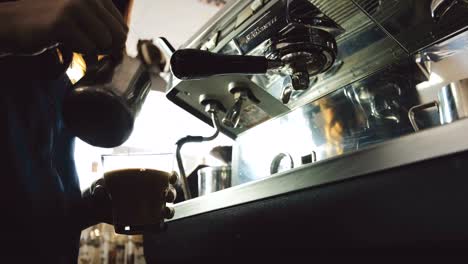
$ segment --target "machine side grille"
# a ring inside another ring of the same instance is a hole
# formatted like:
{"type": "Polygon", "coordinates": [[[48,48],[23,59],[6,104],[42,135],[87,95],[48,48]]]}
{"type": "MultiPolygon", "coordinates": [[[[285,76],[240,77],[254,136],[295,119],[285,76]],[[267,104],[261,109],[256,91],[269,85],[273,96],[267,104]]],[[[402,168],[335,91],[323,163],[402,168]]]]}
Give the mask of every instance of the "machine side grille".
{"type": "Polygon", "coordinates": [[[341,35],[337,38],[337,43],[343,42],[355,37],[363,32],[367,30],[375,25],[369,18],[362,13],[359,9],[351,0],[341,1],[339,5],[334,1],[320,0],[309,0],[325,14],[335,21],[338,24],[345,29],[345,33],[341,35]]]}

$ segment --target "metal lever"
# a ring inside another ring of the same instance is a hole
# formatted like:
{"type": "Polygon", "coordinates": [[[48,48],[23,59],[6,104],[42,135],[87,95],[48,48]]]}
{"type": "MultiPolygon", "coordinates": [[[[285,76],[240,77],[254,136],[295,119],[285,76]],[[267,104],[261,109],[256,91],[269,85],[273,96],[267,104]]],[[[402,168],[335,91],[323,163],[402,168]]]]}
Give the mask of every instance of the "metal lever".
{"type": "Polygon", "coordinates": [[[195,49],[183,49],[175,52],[171,58],[171,66],[173,74],[178,78],[182,80],[187,80],[204,78],[217,75],[232,74],[265,74],[270,69],[281,67],[284,64],[280,61],[269,60],[264,57],[258,56],[223,55],[195,49]]]}
{"type": "Polygon", "coordinates": [[[455,6],[459,4],[463,4],[467,5],[468,4],[468,0],[432,0],[431,7],[431,14],[434,19],[438,22],[443,17],[455,6]]]}
{"type": "Polygon", "coordinates": [[[238,91],[234,93],[235,104],[233,106],[228,112],[223,120],[222,119],[223,124],[229,127],[233,128],[237,128],[239,124],[240,119],[243,105],[244,102],[248,100],[248,95],[247,91],[238,91]]]}
{"type": "Polygon", "coordinates": [[[261,102],[259,101],[246,84],[235,82],[231,82],[228,87],[229,92],[234,95],[235,104],[230,108],[222,122],[226,126],[232,128],[237,128],[239,124],[242,112],[245,102],[249,101],[254,104],[257,104],[261,102]]]}

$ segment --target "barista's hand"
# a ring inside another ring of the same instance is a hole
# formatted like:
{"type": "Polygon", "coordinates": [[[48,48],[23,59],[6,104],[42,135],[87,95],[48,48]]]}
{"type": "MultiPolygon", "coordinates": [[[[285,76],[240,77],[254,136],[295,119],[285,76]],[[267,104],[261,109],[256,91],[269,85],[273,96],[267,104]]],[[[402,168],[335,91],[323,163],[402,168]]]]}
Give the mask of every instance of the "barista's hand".
{"type": "Polygon", "coordinates": [[[60,42],[73,51],[86,54],[105,53],[124,47],[128,30],[123,18],[111,0],[20,0],[0,4],[0,38],[4,43],[0,44],[0,48],[7,49],[0,52],[25,53],[38,51],[60,42]]]}
{"type": "Polygon", "coordinates": [[[82,195],[83,199],[85,202],[87,210],[88,220],[87,226],[93,225],[99,223],[103,223],[112,224],[112,205],[110,197],[104,186],[104,179],[102,178],[93,183],[82,195]]]}
{"type": "Polygon", "coordinates": [[[94,205],[93,207],[95,212],[94,213],[97,221],[102,222],[109,224],[112,224],[112,204],[111,199],[109,194],[106,190],[104,186],[104,179],[102,178],[92,184],[90,188],[91,192],[92,192],[94,205]]]}

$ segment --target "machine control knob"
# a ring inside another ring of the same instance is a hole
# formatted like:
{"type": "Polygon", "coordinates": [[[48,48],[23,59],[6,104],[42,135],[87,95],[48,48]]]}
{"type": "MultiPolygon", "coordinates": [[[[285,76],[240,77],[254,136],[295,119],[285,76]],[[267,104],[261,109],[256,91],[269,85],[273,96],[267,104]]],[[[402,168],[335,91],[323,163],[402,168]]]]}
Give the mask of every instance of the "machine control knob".
{"type": "Polygon", "coordinates": [[[179,176],[178,176],[177,172],[174,171],[174,173],[173,171],[169,177],[169,183],[173,185],[175,185],[178,181],[179,176]]]}
{"type": "Polygon", "coordinates": [[[177,196],[176,190],[172,187],[169,187],[166,191],[166,202],[172,203],[173,202],[176,200],[177,196]]]}
{"type": "Polygon", "coordinates": [[[172,219],[175,215],[175,209],[170,207],[165,207],[164,210],[164,218],[167,219],[172,219]]]}

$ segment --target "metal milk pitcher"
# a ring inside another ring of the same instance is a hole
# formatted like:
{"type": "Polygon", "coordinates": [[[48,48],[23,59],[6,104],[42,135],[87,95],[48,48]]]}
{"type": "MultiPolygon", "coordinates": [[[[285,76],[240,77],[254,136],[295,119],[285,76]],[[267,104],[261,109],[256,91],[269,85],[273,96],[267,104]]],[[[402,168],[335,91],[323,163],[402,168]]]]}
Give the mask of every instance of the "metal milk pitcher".
{"type": "Polygon", "coordinates": [[[149,42],[139,42],[139,54],[138,58],[133,58],[124,53],[120,59],[113,56],[108,56],[98,61],[96,56],[87,59],[91,62],[84,78],[75,84],[74,88],[66,96],[63,107],[63,116],[65,124],[75,135],[90,145],[106,148],[116,147],[124,143],[132,133],[135,120],[151,88],[151,74],[159,73],[161,57],[160,50],[149,42]],[[152,65],[153,61],[157,61],[156,65],[152,65]],[[146,58],[152,53],[151,59],[146,58]]]}
{"type": "Polygon", "coordinates": [[[453,82],[441,88],[438,93],[438,100],[428,103],[412,107],[409,111],[409,117],[412,125],[415,131],[419,131],[419,127],[416,121],[415,116],[415,112],[434,107],[438,108],[439,117],[439,121],[441,125],[448,124],[460,119],[468,117],[468,79],[464,79],[459,81],[453,82]]]}

